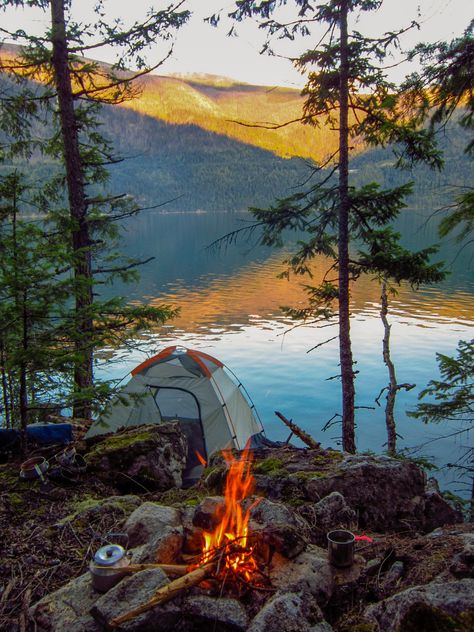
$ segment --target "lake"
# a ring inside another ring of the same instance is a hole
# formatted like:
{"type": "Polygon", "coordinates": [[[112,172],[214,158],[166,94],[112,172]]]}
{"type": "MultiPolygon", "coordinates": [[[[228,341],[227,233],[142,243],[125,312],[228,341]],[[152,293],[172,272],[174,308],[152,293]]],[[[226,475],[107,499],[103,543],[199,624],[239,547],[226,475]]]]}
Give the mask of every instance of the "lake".
{"type": "MultiPolygon", "coordinates": [[[[145,211],[125,224],[125,247],[128,255],[156,258],[141,269],[141,282],[134,287],[119,288],[129,300],[145,300],[153,304],[167,303],[180,307],[180,316],[158,330],[141,338],[142,350],[123,349],[115,354],[115,363],[108,362],[97,370],[101,376],[128,379],[127,373],[147,356],[173,343],[200,349],[220,359],[238,375],[254,401],[269,438],[284,441],[290,432],[274,414],[277,409],[297,423],[325,446],[339,447],[340,426],[336,422],[325,432],[321,429],[340,409],[340,382],[330,378],[338,373],[338,347],[336,339],[310,351],[314,347],[337,335],[336,323],[326,323],[322,326],[297,325],[282,314],[281,305],[304,305],[303,279],[282,280],[276,277],[283,268],[284,251],[272,250],[243,242],[224,249],[207,249],[211,241],[251,221],[246,213],[221,212],[175,213],[145,211]]],[[[400,391],[397,399],[396,416],[401,448],[423,445],[418,453],[440,465],[456,461],[469,439],[465,434],[444,439],[439,438],[456,430],[456,425],[426,425],[407,416],[407,411],[415,407],[418,394],[432,378],[439,377],[435,353],[454,354],[459,339],[471,339],[474,334],[474,263],[468,247],[462,250],[452,240],[445,243],[439,257],[446,261],[451,274],[442,284],[413,291],[404,285],[390,301],[391,349],[399,382],[416,383],[416,388],[409,392],[400,391]]],[[[380,286],[371,278],[361,278],[352,288],[352,334],[354,358],[357,362],[357,449],[383,452],[386,439],[382,396],[380,408],[375,402],[388,379],[381,352],[383,329],[379,314],[380,286]]],[[[418,249],[436,241],[436,229],[414,208],[406,210],[397,227],[405,237],[405,245],[418,249]]],[[[444,486],[457,493],[468,494],[467,483],[458,482],[452,469],[436,474],[444,486]]],[[[315,263],[315,280],[327,270],[324,259],[315,263]]]]}

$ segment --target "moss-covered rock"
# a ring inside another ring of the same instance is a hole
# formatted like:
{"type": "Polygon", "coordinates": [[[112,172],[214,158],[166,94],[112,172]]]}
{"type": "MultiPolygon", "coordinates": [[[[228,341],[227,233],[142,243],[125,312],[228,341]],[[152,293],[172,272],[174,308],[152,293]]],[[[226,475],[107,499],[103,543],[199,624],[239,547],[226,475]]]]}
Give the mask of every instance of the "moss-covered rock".
{"type": "Polygon", "coordinates": [[[177,422],[144,426],[130,429],[114,435],[108,435],[100,440],[94,439],[94,443],[87,454],[86,459],[89,467],[103,481],[115,485],[120,491],[150,491],[155,490],[164,491],[173,487],[180,487],[182,483],[182,475],[186,465],[187,449],[187,442],[177,422]]]}

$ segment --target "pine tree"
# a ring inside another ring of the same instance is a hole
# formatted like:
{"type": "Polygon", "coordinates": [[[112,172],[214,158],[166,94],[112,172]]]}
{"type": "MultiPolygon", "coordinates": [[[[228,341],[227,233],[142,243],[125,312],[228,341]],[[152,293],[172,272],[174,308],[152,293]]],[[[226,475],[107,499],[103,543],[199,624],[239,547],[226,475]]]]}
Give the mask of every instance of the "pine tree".
{"type": "MultiPolygon", "coordinates": [[[[314,170],[320,175],[316,184],[275,204],[269,209],[251,209],[263,231],[263,242],[269,245],[280,244],[284,230],[306,231],[309,239],[300,241],[298,250],[287,260],[288,274],[310,274],[310,262],[318,253],[330,257],[334,262],[321,285],[307,287],[310,301],[307,309],[288,311],[297,318],[326,318],[333,313],[332,305],[337,302],[342,393],[342,449],[355,452],[355,399],[354,372],[350,332],[350,283],[363,273],[374,273],[398,282],[405,280],[434,281],[443,277],[439,266],[427,266],[424,254],[409,256],[399,247],[398,236],[388,227],[404,206],[404,199],[411,191],[410,184],[384,191],[374,182],[356,190],[349,181],[349,158],[353,143],[362,141],[367,145],[395,145],[399,166],[422,160],[435,167],[441,167],[440,155],[433,144],[431,132],[420,127],[381,68],[391,46],[397,45],[400,33],[388,33],[377,39],[364,37],[356,31],[348,32],[348,17],[354,13],[376,10],[383,3],[379,0],[332,0],[316,6],[306,0],[294,0],[296,15],[284,23],[272,16],[278,8],[288,3],[284,0],[259,1],[239,0],[230,16],[238,20],[260,15],[270,36],[293,38],[310,34],[313,23],[325,25],[326,34],[314,48],[297,58],[296,65],[304,72],[313,67],[303,92],[306,98],[301,122],[316,126],[323,121],[339,131],[338,152],[314,170]],[[357,258],[351,256],[351,242],[366,245],[357,258]],[[415,270],[412,266],[419,263],[421,267],[415,270]]],[[[216,25],[220,16],[213,16],[212,20],[216,25]]]]}
{"type": "Polygon", "coordinates": [[[102,254],[100,246],[118,234],[114,225],[120,218],[138,211],[137,207],[121,195],[108,196],[90,188],[107,180],[106,165],[117,161],[108,142],[99,133],[98,106],[103,103],[114,104],[134,96],[133,80],[151,70],[141,54],[147,45],[160,38],[166,39],[187,20],[189,12],[179,10],[182,1],[163,11],[150,11],[142,23],[136,22],[126,30],[119,21],[109,25],[105,20],[105,0],[99,0],[96,7],[97,21],[90,25],[77,25],[71,18],[72,3],[65,0],[24,0],[2,0],[2,9],[31,6],[50,9],[51,29],[44,38],[29,37],[22,30],[10,36],[24,44],[22,57],[2,63],[3,73],[17,81],[21,88],[2,98],[3,128],[13,134],[14,139],[9,152],[31,158],[38,151],[64,163],[64,172],[54,179],[56,185],[65,181],[69,215],[56,214],[57,225],[68,235],[70,248],[69,261],[74,279],[73,292],[75,303],[73,318],[69,318],[68,336],[74,345],[74,417],[90,418],[94,390],[93,365],[94,350],[121,330],[131,326],[141,327],[151,322],[161,322],[174,313],[169,307],[151,308],[126,307],[118,300],[99,302],[94,289],[109,273],[130,277],[138,262],[100,264],[94,268],[102,254]],[[106,45],[122,49],[118,62],[109,70],[83,57],[90,50],[95,50],[106,45]],[[42,118],[43,130],[53,124],[54,130],[50,138],[39,140],[31,133],[42,118]],[[126,68],[126,63],[135,63],[139,70],[131,74],[126,68]]]}

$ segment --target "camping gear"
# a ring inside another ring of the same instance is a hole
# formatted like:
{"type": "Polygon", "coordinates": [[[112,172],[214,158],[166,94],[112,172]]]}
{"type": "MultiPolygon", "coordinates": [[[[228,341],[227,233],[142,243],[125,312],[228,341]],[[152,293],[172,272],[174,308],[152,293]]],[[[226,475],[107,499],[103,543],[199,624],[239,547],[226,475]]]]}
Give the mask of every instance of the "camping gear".
{"type": "Polygon", "coordinates": [[[327,534],[328,546],[328,553],[329,561],[333,566],[340,567],[347,567],[352,565],[354,560],[354,554],[355,538],[354,534],[349,531],[340,529],[332,531],[327,534]]]}
{"type": "Polygon", "coordinates": [[[188,458],[183,478],[185,486],[199,478],[203,468],[198,455],[206,462],[216,452],[225,448],[243,449],[252,436],[263,432],[263,428],[253,405],[240,383],[235,382],[222,362],[204,352],[171,346],[137,366],[131,373],[132,377],[126,385],[113,399],[104,412],[90,428],[84,439],[134,426],[177,420],[188,441],[188,458]]]}
{"type": "Polygon", "coordinates": [[[111,543],[102,547],[95,553],[94,557],[89,566],[93,588],[99,592],[106,592],[120,581],[124,575],[123,569],[129,565],[131,560],[131,556],[127,554],[124,548],[118,544],[111,543]]]}
{"type": "Polygon", "coordinates": [[[43,479],[43,474],[48,470],[49,464],[43,456],[37,456],[29,459],[22,463],[20,467],[20,478],[24,480],[29,480],[39,478],[43,479]]]}
{"type": "Polygon", "coordinates": [[[40,444],[65,444],[69,443],[73,440],[72,431],[72,424],[68,423],[34,423],[27,426],[27,438],[40,444]]]}

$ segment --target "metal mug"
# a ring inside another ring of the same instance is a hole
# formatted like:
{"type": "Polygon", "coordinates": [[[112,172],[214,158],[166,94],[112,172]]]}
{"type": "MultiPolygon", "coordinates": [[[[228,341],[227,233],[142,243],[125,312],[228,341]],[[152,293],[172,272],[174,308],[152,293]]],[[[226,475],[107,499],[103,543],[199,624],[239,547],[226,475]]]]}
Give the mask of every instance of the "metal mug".
{"type": "Polygon", "coordinates": [[[328,546],[328,553],[329,561],[333,566],[342,568],[351,566],[354,561],[355,535],[349,531],[340,529],[332,531],[327,534],[328,546]]]}

